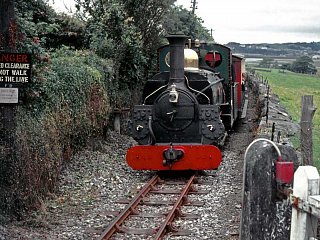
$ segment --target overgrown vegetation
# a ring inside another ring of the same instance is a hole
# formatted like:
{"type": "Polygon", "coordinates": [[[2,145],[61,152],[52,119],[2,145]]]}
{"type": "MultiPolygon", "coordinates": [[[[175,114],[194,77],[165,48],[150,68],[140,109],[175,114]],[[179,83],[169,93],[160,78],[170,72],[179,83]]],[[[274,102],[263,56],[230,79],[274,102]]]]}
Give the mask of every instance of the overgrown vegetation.
{"type": "MultiPolygon", "coordinates": [[[[299,74],[286,71],[284,72],[280,72],[276,69],[272,69],[272,72],[261,71],[257,71],[258,73],[266,78],[271,86],[272,92],[276,94],[280,97],[281,103],[285,106],[287,110],[293,118],[294,121],[298,123],[300,121],[301,113],[301,96],[306,95],[313,95],[314,105],[319,108],[318,104],[320,103],[320,78],[317,76],[311,76],[303,74],[299,74]]],[[[314,162],[318,169],[320,169],[320,113],[318,109],[314,114],[313,123],[314,126],[313,131],[313,154],[314,162]]],[[[299,136],[296,136],[295,142],[299,144],[299,136]]]]}
{"type": "Polygon", "coordinates": [[[112,90],[106,80],[112,76],[112,63],[108,60],[103,60],[91,52],[83,51],[78,52],[65,49],[61,49],[52,54],[52,61],[38,69],[40,73],[33,79],[38,88],[33,88],[31,94],[25,100],[25,104],[17,107],[16,147],[16,157],[11,171],[6,174],[7,181],[14,190],[14,195],[7,198],[10,202],[11,197],[22,208],[13,210],[20,213],[26,208],[36,207],[43,196],[55,190],[56,182],[63,164],[68,161],[73,153],[85,145],[90,137],[101,136],[108,122],[108,117],[111,110],[107,93],[112,90]]]}

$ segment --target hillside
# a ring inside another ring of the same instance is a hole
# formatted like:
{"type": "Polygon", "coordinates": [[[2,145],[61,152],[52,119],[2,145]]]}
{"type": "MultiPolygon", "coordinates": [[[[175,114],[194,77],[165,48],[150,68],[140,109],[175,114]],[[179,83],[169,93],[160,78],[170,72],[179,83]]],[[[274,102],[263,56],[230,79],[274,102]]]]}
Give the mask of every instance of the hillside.
{"type": "Polygon", "coordinates": [[[285,58],[292,57],[294,58],[298,56],[305,55],[312,57],[319,55],[320,59],[320,42],[315,42],[307,43],[303,42],[291,43],[284,43],[280,44],[280,43],[271,44],[267,43],[257,44],[242,44],[234,42],[231,42],[226,45],[229,47],[236,53],[241,54],[247,57],[263,57],[267,56],[274,57],[283,57],[285,58]]]}

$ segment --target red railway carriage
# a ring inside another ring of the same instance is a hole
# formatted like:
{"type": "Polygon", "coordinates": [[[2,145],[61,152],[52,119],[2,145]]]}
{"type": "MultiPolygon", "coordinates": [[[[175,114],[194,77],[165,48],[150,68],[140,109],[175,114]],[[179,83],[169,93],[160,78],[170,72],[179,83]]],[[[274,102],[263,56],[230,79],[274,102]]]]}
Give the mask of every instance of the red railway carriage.
{"type": "Polygon", "coordinates": [[[241,107],[243,96],[244,79],[245,65],[245,60],[243,57],[236,55],[232,55],[232,61],[234,69],[235,75],[235,80],[237,92],[237,104],[239,109],[241,109],[241,107]]]}

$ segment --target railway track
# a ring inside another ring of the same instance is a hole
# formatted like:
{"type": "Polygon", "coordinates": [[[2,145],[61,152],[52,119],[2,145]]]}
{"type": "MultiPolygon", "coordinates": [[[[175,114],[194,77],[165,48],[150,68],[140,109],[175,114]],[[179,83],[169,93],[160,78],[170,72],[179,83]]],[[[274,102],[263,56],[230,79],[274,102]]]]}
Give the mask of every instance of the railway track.
{"type": "Polygon", "coordinates": [[[182,206],[203,206],[204,202],[194,201],[190,201],[188,197],[192,194],[207,194],[209,191],[200,191],[196,189],[196,184],[207,184],[198,182],[196,174],[193,174],[184,180],[171,179],[167,180],[163,179],[158,175],[153,176],[142,188],[137,195],[130,200],[122,200],[117,202],[119,203],[126,204],[126,207],[117,213],[114,219],[104,231],[99,238],[100,240],[111,239],[124,239],[123,234],[142,235],[145,237],[138,239],[163,239],[165,235],[188,235],[192,232],[186,229],[180,229],[174,226],[174,221],[178,219],[190,219],[199,218],[199,215],[182,213],[182,206]],[[141,228],[141,226],[146,225],[144,221],[145,218],[151,219],[148,225],[154,227],[141,228]],[[144,212],[142,208],[149,207],[149,213],[144,212]],[[140,226],[138,227],[127,227],[129,226],[140,226]],[[161,209],[159,213],[159,208],[161,209]]]}

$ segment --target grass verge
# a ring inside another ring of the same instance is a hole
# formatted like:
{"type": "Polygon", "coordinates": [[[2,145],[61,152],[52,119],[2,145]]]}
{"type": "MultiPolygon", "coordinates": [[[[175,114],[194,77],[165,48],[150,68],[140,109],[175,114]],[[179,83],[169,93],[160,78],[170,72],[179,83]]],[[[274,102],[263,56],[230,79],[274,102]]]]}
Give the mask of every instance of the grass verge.
{"type": "MultiPolygon", "coordinates": [[[[320,77],[294,73],[286,71],[282,72],[277,69],[272,69],[271,72],[261,71],[257,70],[255,71],[267,79],[273,92],[279,96],[281,103],[287,110],[292,117],[295,122],[299,123],[301,115],[301,97],[304,95],[313,95],[314,105],[319,108],[320,104],[320,77]]],[[[320,110],[318,109],[315,113],[313,120],[313,157],[314,165],[320,170],[320,110]]],[[[295,136],[292,140],[294,144],[298,147],[300,143],[299,136],[295,136]]]]}

